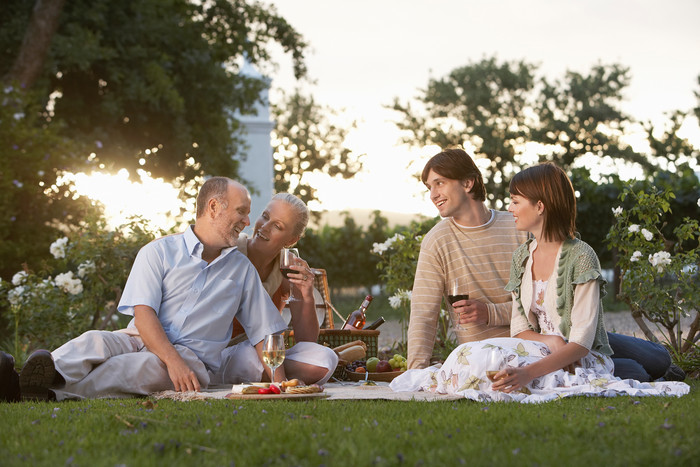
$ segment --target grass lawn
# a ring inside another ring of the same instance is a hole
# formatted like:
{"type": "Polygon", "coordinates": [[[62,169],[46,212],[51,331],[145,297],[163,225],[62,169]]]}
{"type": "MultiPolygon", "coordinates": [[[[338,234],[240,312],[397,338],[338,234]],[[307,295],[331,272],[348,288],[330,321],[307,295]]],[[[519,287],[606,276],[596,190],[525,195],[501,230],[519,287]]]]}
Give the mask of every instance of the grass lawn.
{"type": "Polygon", "coordinates": [[[136,466],[187,465],[205,466],[312,465],[588,465],[697,465],[700,454],[700,381],[691,381],[691,394],[680,398],[574,398],[538,405],[507,403],[484,404],[466,400],[445,402],[337,401],[201,401],[191,402],[159,401],[154,404],[146,399],[98,400],[77,402],[0,404],[0,465],[75,465],[136,466]]]}

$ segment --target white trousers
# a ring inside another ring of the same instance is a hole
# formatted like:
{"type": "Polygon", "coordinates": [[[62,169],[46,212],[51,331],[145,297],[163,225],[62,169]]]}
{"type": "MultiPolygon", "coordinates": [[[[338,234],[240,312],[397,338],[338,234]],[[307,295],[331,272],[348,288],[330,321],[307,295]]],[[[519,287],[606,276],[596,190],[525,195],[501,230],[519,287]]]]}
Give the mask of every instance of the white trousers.
{"type": "MultiPolygon", "coordinates": [[[[239,384],[239,383],[260,381],[264,371],[263,365],[259,358],[254,346],[248,340],[226,348],[221,353],[221,364],[219,373],[212,377],[211,384],[239,384]]],[[[338,360],[337,354],[328,347],[310,342],[299,342],[285,351],[285,360],[291,360],[327,369],[326,375],[316,384],[325,384],[332,375],[336,368],[338,360]]]]}
{"type": "MultiPolygon", "coordinates": [[[[52,352],[56,369],[66,381],[65,387],[51,389],[55,392],[57,400],[91,398],[128,398],[137,395],[147,395],[154,392],[174,389],[165,364],[154,354],[147,350],[140,337],[119,331],[89,331],[68,342],[52,352]]],[[[256,351],[249,341],[222,350],[222,360],[219,372],[213,375],[191,349],[181,345],[174,346],[187,365],[195,372],[202,388],[206,388],[211,384],[232,384],[260,380],[264,370],[256,351]]],[[[337,356],[332,349],[311,342],[301,342],[286,351],[286,358],[327,369],[326,375],[318,384],[326,383],[337,366],[337,356]]]]}
{"type": "MultiPolygon", "coordinates": [[[[146,349],[140,337],[117,331],[88,331],[52,352],[56,368],[66,381],[65,387],[52,388],[56,395],[57,400],[91,398],[126,398],[174,388],[165,365],[156,355],[146,349]]],[[[175,344],[176,350],[191,369],[195,372],[202,387],[208,387],[210,380],[210,375],[205,366],[190,348],[175,344]]]]}

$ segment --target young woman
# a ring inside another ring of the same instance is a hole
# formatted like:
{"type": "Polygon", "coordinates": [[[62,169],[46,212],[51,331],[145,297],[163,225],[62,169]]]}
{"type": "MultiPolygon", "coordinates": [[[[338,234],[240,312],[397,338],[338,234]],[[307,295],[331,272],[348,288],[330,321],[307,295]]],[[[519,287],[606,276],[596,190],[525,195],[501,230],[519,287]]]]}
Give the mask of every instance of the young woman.
{"type": "MultiPolygon", "coordinates": [[[[332,350],[317,343],[319,328],[314,296],[314,276],[307,263],[299,257],[292,267],[296,272],[287,279],[282,275],[279,262],[281,249],[294,246],[303,234],[309,219],[308,208],[300,199],[290,193],[279,193],[274,196],[255,223],[252,236],[240,234],[237,247],[251,261],[273,302],[281,312],[291,293],[294,298],[288,302],[296,344],[287,351],[283,366],[286,377],[299,379],[307,383],[326,383],[337,366],[337,356],[332,350]]],[[[263,369],[257,358],[253,356],[254,349],[247,340],[227,348],[222,353],[222,365],[229,369],[222,383],[234,383],[261,380],[263,369]]],[[[234,320],[233,337],[243,337],[243,328],[234,320]]]]}
{"type": "Polygon", "coordinates": [[[536,378],[565,368],[572,374],[577,365],[601,375],[613,374],[612,353],[604,327],[601,298],[604,294],[604,281],[597,255],[590,246],[575,236],[576,201],[573,186],[564,171],[552,164],[543,164],[522,171],[513,178],[510,185],[511,204],[508,210],[513,214],[517,230],[530,232],[531,237],[514,252],[510,280],[505,289],[513,293],[514,303],[511,321],[511,336],[545,344],[550,354],[527,365],[503,369],[495,378],[493,388],[507,393],[521,389],[536,378]]]}
{"type": "Polygon", "coordinates": [[[411,370],[393,381],[391,387],[395,390],[415,390],[420,388],[442,393],[457,393],[476,400],[517,400],[525,402],[540,402],[574,394],[601,395],[627,394],[642,395],[669,394],[681,395],[688,392],[689,387],[683,383],[671,382],[650,384],[615,378],[610,348],[603,322],[602,297],[605,291],[598,258],[590,246],[575,236],[576,199],[573,187],[563,170],[552,164],[542,164],[522,171],[512,179],[510,186],[511,204],[508,210],[513,214],[517,230],[530,232],[530,238],[513,253],[509,284],[505,287],[513,296],[511,338],[497,338],[463,344],[455,349],[440,368],[432,367],[426,370],[411,370]]]}

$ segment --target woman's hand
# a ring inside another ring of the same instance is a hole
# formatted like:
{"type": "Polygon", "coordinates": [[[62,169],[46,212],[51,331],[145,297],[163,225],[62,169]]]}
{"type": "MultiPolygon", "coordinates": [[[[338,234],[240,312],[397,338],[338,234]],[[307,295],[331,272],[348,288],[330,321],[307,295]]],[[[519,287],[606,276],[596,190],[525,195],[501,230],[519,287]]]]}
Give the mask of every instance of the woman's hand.
{"type": "Polygon", "coordinates": [[[298,299],[314,301],[313,291],[314,275],[306,261],[300,258],[295,258],[295,263],[290,267],[297,272],[288,274],[288,280],[300,293],[294,292],[293,296],[298,299]]]}
{"type": "Polygon", "coordinates": [[[535,378],[529,372],[529,366],[517,368],[510,367],[500,370],[494,377],[495,381],[492,386],[493,390],[509,393],[520,390],[535,378]]]}

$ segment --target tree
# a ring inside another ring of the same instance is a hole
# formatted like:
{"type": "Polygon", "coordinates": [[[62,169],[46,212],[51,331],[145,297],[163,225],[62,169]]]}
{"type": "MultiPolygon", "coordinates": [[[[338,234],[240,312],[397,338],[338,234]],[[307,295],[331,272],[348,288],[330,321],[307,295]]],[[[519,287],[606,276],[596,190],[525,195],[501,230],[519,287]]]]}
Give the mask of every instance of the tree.
{"type": "MultiPolygon", "coordinates": [[[[66,3],[39,77],[34,83],[45,104],[53,99],[46,118],[66,121],[63,133],[73,139],[89,143],[98,161],[110,167],[142,168],[170,180],[182,175],[188,180],[202,172],[235,176],[237,164],[232,156],[238,153],[242,141],[236,136],[239,126],[232,112],[250,113],[265,82],[237,73],[244,59],[262,66],[270,60],[269,45],[274,42],[293,56],[296,76],[305,75],[303,55],[306,45],[301,37],[272,7],[243,0],[216,0],[205,2],[182,0],[128,0],[117,2],[105,0],[76,0],[66,3]]],[[[9,0],[3,8],[2,18],[7,27],[0,36],[0,47],[5,57],[18,58],[0,63],[0,76],[13,77],[9,70],[20,66],[27,48],[15,38],[23,36],[39,8],[29,15],[31,1],[9,0]],[[23,11],[24,23],[8,16],[23,11]]],[[[37,5],[51,2],[40,0],[37,5]]],[[[29,54],[35,59],[40,54],[29,54]]]]}
{"type": "Polygon", "coordinates": [[[683,111],[677,110],[668,114],[668,121],[662,130],[662,134],[657,137],[656,132],[657,128],[650,122],[645,123],[645,128],[650,148],[650,156],[657,160],[665,160],[675,165],[684,163],[693,159],[697,162],[700,162],[700,153],[689,140],[678,135],[679,131],[683,125],[689,113],[683,111]]]}
{"type": "Polygon", "coordinates": [[[476,158],[485,157],[488,162],[483,174],[491,202],[506,198],[509,180],[523,163],[530,163],[533,155],[540,160],[552,160],[568,171],[582,156],[608,156],[638,163],[647,168],[652,167],[645,158],[620,141],[626,126],[631,120],[619,110],[623,90],[629,83],[629,70],[618,65],[596,65],[587,75],[568,71],[563,80],[552,82],[536,75],[537,66],[521,61],[499,63],[493,57],[455,69],[445,78],[431,80],[418,97],[420,109],[395,101],[393,108],[402,114],[403,120],[396,125],[409,133],[402,141],[409,144],[435,144],[441,147],[472,145],[476,158]]]}
{"type": "Polygon", "coordinates": [[[43,66],[52,38],[58,27],[60,16],[66,0],[37,0],[35,4],[20,48],[11,68],[5,77],[4,82],[18,82],[27,87],[31,87],[41,74],[43,66]]]}
{"type": "Polygon", "coordinates": [[[533,141],[540,143],[549,149],[540,152],[540,160],[551,160],[567,170],[582,156],[594,156],[600,158],[607,156],[637,163],[649,171],[653,166],[644,155],[636,152],[628,145],[621,142],[620,138],[624,133],[626,125],[632,122],[631,118],[623,113],[619,108],[622,98],[622,91],[630,84],[629,69],[616,64],[610,65],[595,65],[587,75],[571,71],[567,72],[564,80],[551,83],[545,78],[540,79],[541,87],[534,110],[538,116],[532,132],[533,141]]]}
{"type": "Polygon", "coordinates": [[[522,61],[498,63],[495,58],[490,58],[455,69],[445,78],[429,80],[427,89],[417,98],[421,108],[416,109],[395,99],[393,109],[403,114],[404,120],[397,123],[399,129],[409,132],[402,142],[410,144],[435,144],[443,148],[470,145],[474,146],[476,154],[486,156],[490,162],[483,172],[489,199],[501,199],[503,182],[509,178],[516,155],[529,136],[529,129],[525,109],[530,106],[531,93],[535,84],[534,77],[535,66],[522,61]]]}
{"type": "MultiPolygon", "coordinates": [[[[698,105],[698,106],[693,109],[693,111],[697,119],[700,121],[700,91],[694,91],[694,93],[697,99],[698,105]]],[[[700,74],[697,79],[698,80],[698,84],[700,84],[700,74]]]]}
{"type": "Polygon", "coordinates": [[[36,269],[48,251],[50,243],[63,234],[59,227],[67,225],[78,225],[86,213],[95,208],[85,198],[77,197],[72,187],[58,182],[64,167],[77,166],[83,159],[82,148],[58,134],[60,129],[56,123],[48,125],[42,115],[42,110],[33,95],[8,86],[0,94],[0,157],[3,162],[0,167],[0,277],[8,278],[21,269],[24,263],[36,269]]]}
{"type": "Polygon", "coordinates": [[[263,67],[270,59],[269,47],[275,42],[293,56],[296,75],[305,75],[303,56],[306,44],[297,32],[272,8],[244,0],[196,2],[181,0],[70,1],[61,8],[58,0],[6,0],[0,10],[0,75],[4,79],[0,103],[0,156],[4,162],[0,170],[0,244],[0,278],[13,274],[25,264],[35,269],[50,243],[66,228],[78,225],[86,212],[94,207],[84,199],[79,199],[71,187],[57,183],[63,172],[102,168],[145,168],[154,176],[185,183],[206,172],[236,177],[237,123],[233,118],[234,111],[250,112],[265,82],[237,74],[244,58],[263,67]],[[59,25],[55,33],[36,37],[34,25],[41,22],[59,25]]]}
{"type": "Polygon", "coordinates": [[[290,95],[284,95],[280,103],[273,105],[272,113],[276,121],[276,127],[273,133],[273,147],[275,163],[275,191],[280,192],[289,192],[299,196],[305,203],[316,199],[316,192],[304,175],[313,172],[321,172],[334,177],[339,176],[346,179],[354,176],[362,167],[361,161],[344,145],[349,129],[356,127],[353,121],[348,128],[336,125],[330,120],[337,115],[332,109],[318,105],[311,96],[304,95],[297,89],[290,95]]]}

